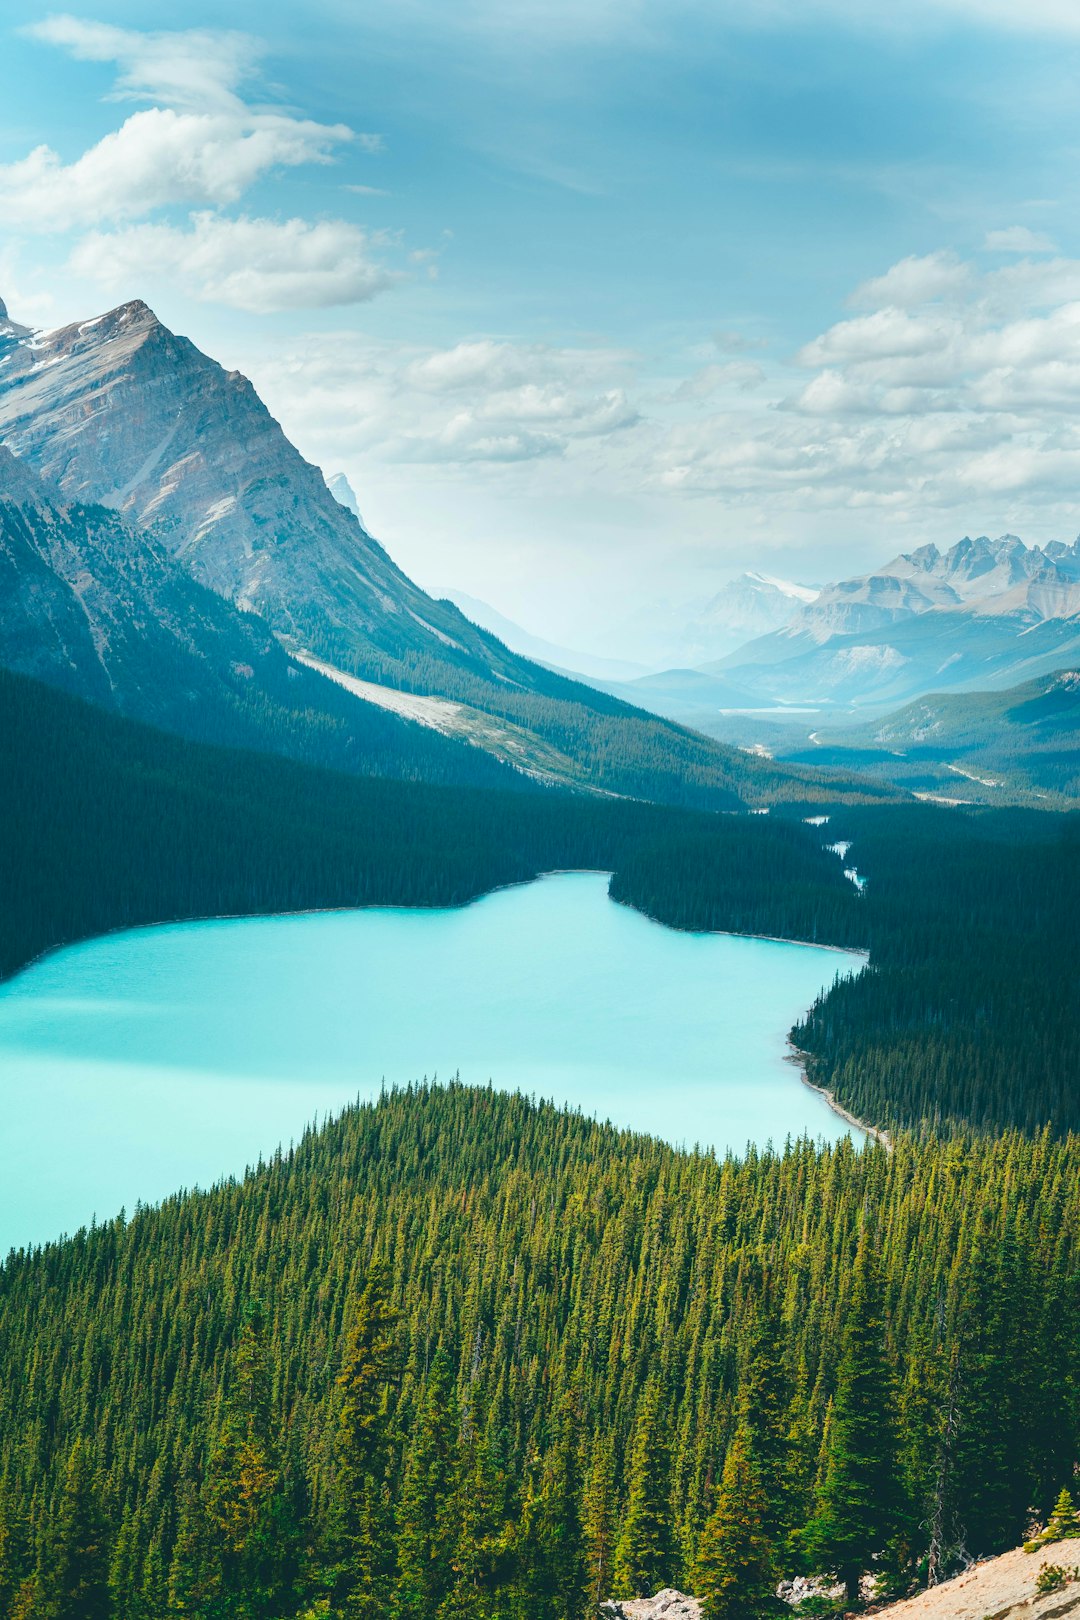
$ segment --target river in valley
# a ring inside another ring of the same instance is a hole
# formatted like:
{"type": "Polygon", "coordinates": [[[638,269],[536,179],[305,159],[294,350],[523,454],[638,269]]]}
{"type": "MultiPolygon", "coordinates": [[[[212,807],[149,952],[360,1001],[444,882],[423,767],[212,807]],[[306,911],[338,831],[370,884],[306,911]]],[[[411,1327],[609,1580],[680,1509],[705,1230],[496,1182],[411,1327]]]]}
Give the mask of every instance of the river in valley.
{"type": "Polygon", "coordinates": [[[164,925],[113,935],[53,953],[0,988],[0,1250],[46,1240],[187,1186],[208,1185],[299,1137],[307,1123],[355,1099],[427,1076],[518,1089],[681,1144],[737,1150],[802,1134],[834,1140],[851,1130],[800,1078],[785,1045],[788,1028],[833,978],[862,968],[858,954],[761,939],[675,932],[609,900],[603,873],[566,873],[503,890],[456,910],[374,909],[164,925]]]}

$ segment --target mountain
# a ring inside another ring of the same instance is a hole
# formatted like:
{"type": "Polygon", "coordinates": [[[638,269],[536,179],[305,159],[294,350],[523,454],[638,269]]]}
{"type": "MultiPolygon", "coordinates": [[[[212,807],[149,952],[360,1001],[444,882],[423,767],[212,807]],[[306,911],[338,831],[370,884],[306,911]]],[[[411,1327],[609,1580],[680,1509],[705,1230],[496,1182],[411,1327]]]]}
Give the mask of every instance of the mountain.
{"type": "Polygon", "coordinates": [[[934,544],[900,556],[876,572],[830,585],[795,614],[788,626],[749,643],[706,669],[745,687],[760,700],[850,705],[899,703],[932,690],[1006,686],[1056,669],[1080,655],[1080,542],[1029,547],[1013,535],[964,539],[942,554],[934,544]]]}
{"type": "Polygon", "coordinates": [[[353,514],[363,527],[363,521],[355,493],[348,479],[344,473],[340,472],[329,476],[326,480],[328,489],[338,503],[353,514]]]}
{"type": "Polygon", "coordinates": [[[451,601],[474,623],[489,631],[514,651],[556,670],[583,677],[590,684],[602,682],[630,681],[646,673],[646,666],[572,650],[535,635],[504,615],[484,601],[454,589],[441,589],[439,596],[451,601]]]}
{"type": "Polygon", "coordinates": [[[749,570],[731,580],[715,594],[686,627],[682,661],[688,664],[698,664],[721,656],[721,643],[728,651],[749,639],[785,627],[801,609],[817,600],[818,589],[749,570]]]}
{"type": "Polygon", "coordinates": [[[834,768],[845,764],[907,788],[990,803],[1045,800],[1051,797],[1080,803],[1080,669],[1062,670],[1001,691],[929,695],[885,716],[856,725],[825,727],[814,733],[815,746],[785,753],[782,757],[806,762],[815,759],[834,768]]]}
{"type": "Polygon", "coordinates": [[[192,578],[151,533],[134,530],[115,510],[70,501],[0,445],[0,666],[42,680],[111,710],[200,740],[262,749],[360,774],[507,786],[524,785],[521,773],[501,767],[484,755],[361,701],[290,657],[263,620],[236,607],[192,578]]]}
{"type": "Polygon", "coordinates": [[[162,324],[144,303],[134,300],[92,320],[38,334],[7,320],[0,338],[0,441],[75,502],[105,506],[163,546],[190,575],[243,610],[258,613],[293,657],[332,677],[355,696],[476,744],[552,781],[722,810],[777,787],[784,772],[763,772],[755,760],[522,658],[450,603],[431,599],[406,576],[329,489],[321,471],[300,457],[245,377],[226,370],[162,324]]]}
{"type": "Polygon", "coordinates": [[[755,571],[746,571],[728,582],[711,597],[688,604],[684,601],[652,603],[636,614],[623,632],[640,649],[652,669],[696,667],[724,657],[749,640],[784,627],[798,611],[816,598],[819,589],[755,571]]]}

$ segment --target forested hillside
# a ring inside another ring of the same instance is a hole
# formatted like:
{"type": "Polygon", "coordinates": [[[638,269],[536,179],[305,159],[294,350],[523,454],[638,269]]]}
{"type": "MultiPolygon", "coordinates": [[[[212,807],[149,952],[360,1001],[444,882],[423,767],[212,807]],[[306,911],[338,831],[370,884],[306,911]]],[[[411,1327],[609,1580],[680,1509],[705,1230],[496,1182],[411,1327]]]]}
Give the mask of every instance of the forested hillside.
{"type": "Polygon", "coordinates": [[[202,746],[106,713],[46,687],[0,670],[0,975],[9,973],[48,947],[119,927],[185,917],[377,904],[451,905],[546,870],[574,867],[614,869],[632,848],[696,828],[757,893],[756,908],[732,910],[725,926],[782,934],[791,912],[785,888],[796,870],[808,901],[796,920],[813,938],[858,944],[862,918],[854,896],[816,830],[759,817],[696,814],[628,800],[539,790],[519,793],[351,777],[262,754],[202,746]]]}
{"type": "MultiPolygon", "coordinates": [[[[1080,816],[1019,811],[971,812],[921,805],[837,808],[829,818],[827,836],[848,846],[844,860],[868,879],[855,917],[847,909],[828,915],[778,849],[775,872],[784,879],[775,905],[781,932],[802,938],[814,915],[826,924],[820,939],[869,946],[869,969],[830,988],[792,1035],[809,1058],[810,1075],[859,1117],[883,1125],[916,1125],[1080,1129],[1080,1088],[1075,1065],[1080,1024],[1080,816]]],[[[635,850],[613,877],[612,893],[671,926],[702,929],[732,926],[727,919],[755,914],[754,875],[729,869],[721,850],[695,831],[635,850]]]]}
{"type": "Polygon", "coordinates": [[[966,813],[930,807],[838,811],[828,824],[835,835],[852,842],[847,858],[865,873],[870,970],[830,990],[792,1035],[796,1044],[810,1055],[810,1075],[858,1115],[886,1124],[978,1125],[1039,1130],[1045,1123],[1060,1131],[1080,1129],[1077,1043],[1080,1019],[1080,816],[1017,811],[966,813]]]}
{"type": "Polygon", "coordinates": [[[807,1143],[720,1164],[514,1097],[453,1087],[399,1093],[351,1111],[244,1181],[168,1202],[8,1263],[0,1275],[0,1614],[135,1620],[335,1614],[577,1620],[603,1595],[722,1580],[730,1563],[732,1522],[752,1554],[737,1614],[753,1615],[777,1574],[829,1568],[850,1581],[870,1568],[888,1589],[1020,1540],[1031,1508],[1045,1512],[1077,1460],[1080,1371],[1080,1141],[1002,1137],[816,1149],[807,1143]]]}
{"type": "Polygon", "coordinates": [[[673,927],[761,933],[871,950],[870,970],[831,989],[795,1033],[817,1080],[860,1116],[877,1124],[1080,1129],[1075,1033],[1080,1024],[1080,978],[1075,971],[1080,931],[1080,818],[1032,812],[967,813],[922,805],[834,808],[827,827],[808,826],[798,817],[709,815],[635,802],[556,792],[506,793],[352,778],[261,755],[199,746],[106,714],[36,684],[0,673],[0,753],[8,766],[0,783],[0,972],[9,973],[51,946],[119,927],[186,917],[374,904],[450,905],[546,870],[576,867],[612,870],[612,895],[673,927]],[[869,880],[862,895],[843,877],[843,862],[824,844],[851,840],[848,857],[869,880]]]}

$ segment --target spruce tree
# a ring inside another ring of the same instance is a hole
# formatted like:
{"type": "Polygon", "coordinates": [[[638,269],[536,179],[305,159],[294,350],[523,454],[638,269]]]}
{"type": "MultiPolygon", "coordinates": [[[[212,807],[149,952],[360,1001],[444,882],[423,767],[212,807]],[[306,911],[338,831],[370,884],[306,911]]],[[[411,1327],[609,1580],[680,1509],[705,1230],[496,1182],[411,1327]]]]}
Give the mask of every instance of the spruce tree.
{"type": "Polygon", "coordinates": [[[899,1528],[901,1514],[898,1447],[894,1424],[895,1398],[893,1380],[886,1353],[881,1282],[875,1252],[864,1233],[858,1247],[851,1294],[847,1304],[841,1352],[816,1511],[805,1532],[804,1543],[812,1565],[841,1579],[850,1605],[859,1600],[860,1576],[899,1528]]]}
{"type": "Polygon", "coordinates": [[[541,1466],[539,1481],[525,1498],[519,1547],[524,1610],[531,1620],[579,1620],[587,1611],[587,1568],[582,1516],[578,1422],[572,1398],[565,1396],[556,1415],[556,1433],[541,1466]]]}
{"type": "Polygon", "coordinates": [[[1063,1488],[1057,1498],[1050,1518],[1045,1529],[1037,1539],[1037,1544],[1043,1545],[1058,1541],[1080,1537],[1080,1518],[1070,1492],[1067,1488],[1063,1488]]]}
{"type": "Polygon", "coordinates": [[[745,1421],[740,1424],[728,1450],[714,1508],[701,1531],[692,1579],[694,1592],[702,1604],[703,1620],[757,1620],[780,1609],[775,1593],[777,1576],[773,1551],[766,1527],[770,1506],[753,1452],[749,1429],[745,1421]]]}
{"type": "Polygon", "coordinates": [[[335,1595],[347,1614],[361,1614],[375,1602],[383,1602],[393,1578],[393,1525],[387,1478],[388,1454],[388,1397],[399,1366],[394,1335],[396,1316],[389,1304],[384,1274],[377,1265],[370,1270],[353,1312],[337,1382],[339,1401],[336,1454],[336,1495],[341,1558],[335,1573],[335,1595]]]}
{"type": "Polygon", "coordinates": [[[254,1302],[248,1307],[234,1355],[223,1418],[209,1460],[203,1498],[209,1554],[209,1580],[221,1613],[243,1620],[262,1620],[279,1614],[289,1595],[297,1529],[291,1522],[273,1430],[265,1340],[265,1317],[261,1304],[254,1302]]]}
{"type": "Polygon", "coordinates": [[[586,1481],[583,1502],[583,1524],[586,1546],[589,1600],[594,1609],[612,1592],[612,1564],[614,1547],[616,1498],[615,1491],[614,1452],[610,1437],[602,1436],[596,1441],[586,1481]]]}
{"type": "Polygon", "coordinates": [[[784,1363],[783,1328],[774,1289],[766,1275],[750,1329],[741,1389],[741,1405],[765,1503],[764,1526],[768,1538],[776,1545],[791,1526],[792,1466],[789,1415],[793,1391],[784,1363]]]}
{"type": "Polygon", "coordinates": [[[88,1452],[82,1441],[76,1441],[69,1457],[56,1523],[49,1537],[38,1586],[46,1598],[45,1610],[50,1620],[108,1620],[110,1612],[109,1572],[109,1551],[99,1483],[88,1452]]]}
{"type": "Polygon", "coordinates": [[[647,1380],[638,1410],[629,1462],[629,1493],[614,1558],[613,1581],[617,1596],[649,1596],[673,1579],[673,1524],[671,1504],[670,1447],[666,1415],[662,1408],[662,1389],[656,1374],[647,1380]]]}
{"type": "Polygon", "coordinates": [[[403,1620],[427,1620],[438,1611],[452,1584],[449,1544],[453,1528],[450,1519],[459,1419],[450,1360],[444,1352],[436,1354],[424,1390],[418,1417],[408,1438],[400,1497],[396,1513],[398,1570],[396,1607],[403,1620]]]}

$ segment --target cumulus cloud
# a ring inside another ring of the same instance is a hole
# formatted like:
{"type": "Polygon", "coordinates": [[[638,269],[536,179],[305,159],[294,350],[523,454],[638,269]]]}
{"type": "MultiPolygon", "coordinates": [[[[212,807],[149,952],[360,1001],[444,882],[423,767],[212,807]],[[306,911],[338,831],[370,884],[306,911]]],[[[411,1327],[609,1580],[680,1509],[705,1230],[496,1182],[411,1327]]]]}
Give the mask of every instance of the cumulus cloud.
{"type": "Polygon", "coordinates": [[[68,165],[48,146],[39,146],[25,158],[0,167],[0,207],[9,223],[46,232],[60,232],[97,221],[135,219],[167,205],[204,202],[220,205],[236,202],[258,178],[274,167],[328,162],[334,145],[351,138],[346,126],[327,126],[278,114],[191,113],[156,107],[134,113],[124,124],[68,165]]]}
{"type": "Polygon", "coordinates": [[[372,257],[369,237],[357,227],[336,220],[311,224],[298,218],[282,222],[256,218],[226,219],[208,212],[194,215],[188,228],[146,223],[111,232],[92,232],[81,241],[71,257],[71,269],[117,291],[150,277],[165,276],[196,298],[259,313],[295,308],[322,308],[367,301],[401,277],[372,257]]]}
{"type": "Polygon", "coordinates": [[[475,338],[445,349],[396,349],[341,332],[330,338],[308,338],[298,350],[253,364],[257,381],[312,455],[343,460],[364,450],[387,462],[472,468],[598,456],[641,424],[641,412],[631,397],[633,361],[625,352],[475,338]]]}
{"type": "Polygon", "coordinates": [[[293,307],[323,307],[365,301],[402,278],[380,261],[367,234],[343,220],[275,220],[226,215],[257,182],[276,169],[330,163],[345,142],[372,154],[382,150],[382,137],[308,119],[289,110],[252,104],[242,93],[259,68],[264,46],[244,33],[204,29],[141,32],[60,14],[24,28],[25,35],[82,59],[116,66],[113,100],[150,102],[70,162],[46,144],[0,167],[0,210],[9,225],[42,233],[69,233],[94,227],[78,241],[68,262],[77,272],[125,293],[162,274],[198,298],[258,312],[293,307]],[[181,224],[176,210],[194,209],[181,224]]]}
{"type": "Polygon", "coordinates": [[[858,287],[847,301],[854,307],[880,309],[883,305],[907,310],[938,300],[960,297],[969,292],[972,281],[972,267],[950,251],[940,251],[922,256],[909,256],[900,261],[881,276],[869,280],[858,287]]]}

